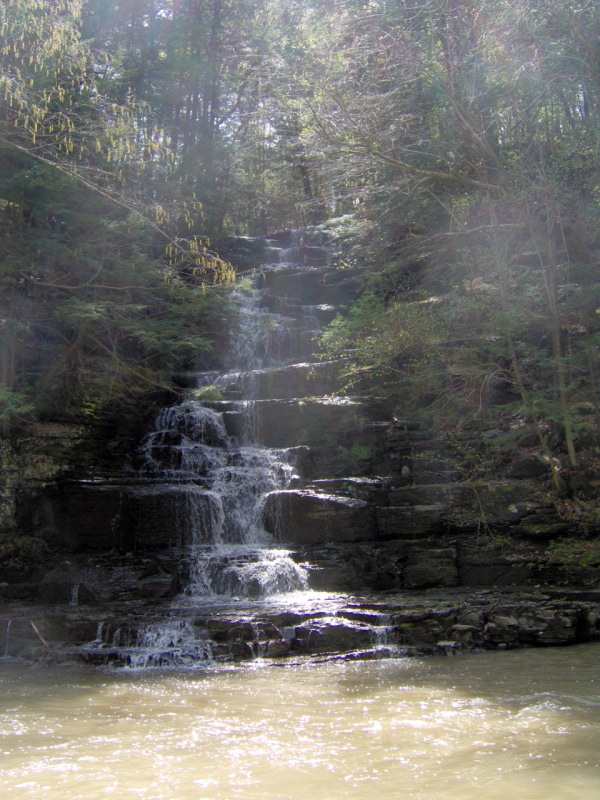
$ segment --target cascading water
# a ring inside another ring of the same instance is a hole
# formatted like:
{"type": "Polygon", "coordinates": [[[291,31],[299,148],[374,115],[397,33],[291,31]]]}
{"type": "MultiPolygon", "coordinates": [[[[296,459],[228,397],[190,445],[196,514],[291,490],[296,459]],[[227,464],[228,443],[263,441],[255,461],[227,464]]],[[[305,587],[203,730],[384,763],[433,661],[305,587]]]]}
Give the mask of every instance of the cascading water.
{"type": "Polygon", "coordinates": [[[258,289],[245,287],[232,293],[238,312],[239,323],[230,343],[228,369],[222,373],[200,373],[193,379],[198,388],[213,385],[224,391],[234,386],[240,398],[228,402],[187,400],[177,406],[161,410],[155,421],[155,430],[147,436],[142,446],[143,472],[150,478],[166,482],[173,492],[184,492],[185,503],[178,503],[178,513],[182,514],[183,540],[192,550],[189,583],[185,593],[186,601],[226,596],[253,599],[306,588],[305,572],[283,550],[275,549],[262,524],[262,499],[270,492],[287,487],[295,474],[285,451],[260,447],[255,410],[259,375],[265,369],[281,366],[294,349],[292,328],[297,332],[297,320],[270,312],[262,306],[262,294],[258,289]],[[228,434],[224,418],[225,413],[235,420],[235,436],[228,434]]]}
{"type": "Polygon", "coordinates": [[[293,560],[291,552],[278,547],[262,522],[265,515],[272,532],[274,516],[265,506],[268,497],[289,487],[295,477],[294,458],[307,450],[287,437],[286,409],[309,391],[319,391],[321,378],[312,378],[313,338],[330,309],[318,304],[320,275],[313,266],[302,262],[297,250],[280,247],[272,242],[265,247],[266,259],[252,283],[245,279],[232,294],[239,320],[232,335],[223,372],[184,373],[176,379],[190,391],[181,404],[160,410],[153,429],[145,438],[137,458],[137,485],[125,513],[144,533],[156,525],[158,540],[171,542],[165,559],[178,561],[167,570],[173,577],[166,590],[163,579],[148,579],[148,598],[172,597],[173,589],[179,592],[167,607],[157,602],[155,614],[131,615],[98,631],[97,637],[84,648],[86,658],[94,663],[112,663],[134,669],[153,667],[191,667],[196,664],[264,654],[271,656],[300,649],[309,632],[301,626],[284,629],[263,620],[273,609],[304,608],[303,614],[311,614],[317,593],[307,592],[307,571],[293,560]],[[223,624],[227,634],[218,633],[223,624]]]}

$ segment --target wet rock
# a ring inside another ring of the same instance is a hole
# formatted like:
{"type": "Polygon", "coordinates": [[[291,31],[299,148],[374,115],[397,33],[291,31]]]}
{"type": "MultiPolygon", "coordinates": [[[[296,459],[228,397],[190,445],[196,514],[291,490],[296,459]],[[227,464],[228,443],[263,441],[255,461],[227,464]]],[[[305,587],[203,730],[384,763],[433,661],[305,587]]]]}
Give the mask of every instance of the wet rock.
{"type": "Polygon", "coordinates": [[[549,472],[549,466],[547,462],[542,460],[534,455],[522,457],[512,463],[507,473],[510,478],[515,479],[519,479],[530,480],[546,476],[549,472]]]}
{"type": "Polygon", "coordinates": [[[301,614],[290,610],[279,613],[274,613],[269,615],[269,621],[279,630],[283,630],[285,628],[293,628],[293,626],[297,625],[306,619],[306,614],[301,614]]]}
{"type": "Polygon", "coordinates": [[[432,534],[443,532],[445,527],[444,522],[445,506],[441,504],[425,505],[377,507],[376,512],[377,538],[382,539],[390,539],[395,538],[410,539],[426,537],[432,534]]]}
{"type": "Polygon", "coordinates": [[[462,651],[462,643],[458,641],[440,641],[436,643],[436,650],[440,653],[445,656],[452,656],[460,654],[462,651]]]}
{"type": "Polygon", "coordinates": [[[309,636],[305,643],[310,652],[339,651],[357,649],[368,646],[373,640],[373,632],[369,626],[332,619],[333,620],[320,620],[315,623],[311,623],[309,636]]]}
{"type": "Polygon", "coordinates": [[[256,637],[256,633],[251,623],[245,623],[232,626],[227,633],[227,638],[229,639],[238,640],[246,642],[252,642],[256,637]]]}
{"type": "Polygon", "coordinates": [[[383,506],[387,500],[391,479],[359,477],[349,477],[345,478],[323,479],[313,481],[308,488],[320,492],[344,496],[383,506]]]}
{"type": "Polygon", "coordinates": [[[457,586],[459,582],[458,571],[456,560],[456,551],[451,548],[436,550],[425,550],[409,555],[404,574],[404,581],[406,589],[426,588],[440,586],[457,586]]]}
{"type": "Polygon", "coordinates": [[[264,521],[266,530],[274,535],[278,541],[297,544],[360,541],[374,538],[375,518],[373,507],[363,501],[330,495],[321,494],[307,490],[285,490],[270,493],[266,496],[264,521]]]}
{"type": "Polygon", "coordinates": [[[174,597],[177,593],[177,587],[172,577],[166,576],[164,577],[159,577],[144,581],[140,583],[140,592],[143,597],[150,599],[158,599],[170,597],[174,597]]]}
{"type": "Polygon", "coordinates": [[[485,642],[496,646],[503,645],[509,647],[514,647],[518,645],[520,628],[518,621],[513,617],[506,617],[498,615],[490,615],[489,620],[484,627],[485,642]]]}
{"type": "Polygon", "coordinates": [[[260,621],[254,624],[254,627],[257,639],[261,641],[267,641],[272,639],[281,640],[284,638],[280,629],[274,625],[271,621],[260,621]]]}
{"type": "Polygon", "coordinates": [[[242,641],[236,641],[231,644],[228,652],[234,660],[248,660],[254,658],[254,652],[251,645],[249,643],[242,641]]]}
{"type": "Polygon", "coordinates": [[[75,606],[95,602],[97,598],[96,592],[84,583],[79,581],[76,574],[67,570],[55,569],[46,574],[40,583],[36,595],[36,599],[42,602],[53,604],[71,604],[75,606]]]}
{"type": "Polygon", "coordinates": [[[333,280],[334,275],[328,269],[318,265],[307,264],[303,266],[284,267],[276,270],[265,271],[259,278],[258,283],[259,288],[268,290],[269,293],[276,297],[292,298],[298,302],[309,305],[328,304],[336,306],[345,304],[352,296],[355,288],[346,280],[333,280]]]}
{"type": "Polygon", "coordinates": [[[214,502],[207,491],[194,484],[165,484],[139,485],[74,483],[59,492],[52,492],[44,499],[50,506],[53,527],[49,533],[51,545],[59,535],[62,542],[77,552],[94,551],[109,551],[159,550],[191,543],[197,535],[199,543],[212,540],[211,522],[214,502]]]}
{"type": "Polygon", "coordinates": [[[572,610],[563,610],[548,619],[544,628],[538,635],[537,643],[552,646],[571,644],[577,641],[578,627],[578,616],[576,612],[572,610]]]}
{"type": "MultiPolygon", "coordinates": [[[[343,365],[342,360],[316,363],[305,362],[265,368],[244,372],[237,372],[223,375],[218,373],[182,373],[176,376],[178,383],[195,389],[200,382],[218,381],[218,389],[228,401],[250,396],[255,400],[291,400],[297,398],[321,397],[333,393],[338,375],[343,365]]],[[[225,410],[234,410],[229,406],[224,406],[225,410]]]]}
{"type": "Polygon", "coordinates": [[[291,645],[289,641],[281,640],[283,641],[269,641],[267,648],[267,656],[273,658],[283,657],[289,655],[291,649],[291,645]]]}
{"type": "Polygon", "coordinates": [[[470,645],[475,644],[480,644],[483,639],[482,630],[480,625],[474,625],[454,624],[451,629],[451,633],[456,640],[462,644],[466,644],[470,645]]]}
{"type": "Polygon", "coordinates": [[[586,610],[584,613],[585,624],[584,625],[584,629],[588,634],[593,636],[595,634],[600,633],[600,611],[593,609],[595,610],[586,610]]]}
{"type": "Polygon", "coordinates": [[[317,566],[309,565],[308,570],[308,585],[311,590],[316,591],[333,591],[340,592],[353,591],[360,583],[359,579],[351,573],[347,566],[339,565],[321,565],[317,566]]]}
{"type": "Polygon", "coordinates": [[[445,632],[443,627],[427,619],[420,622],[403,622],[399,624],[397,631],[398,640],[402,644],[435,644],[445,632]]]}
{"type": "Polygon", "coordinates": [[[484,613],[480,610],[468,610],[458,615],[457,620],[457,626],[461,626],[463,628],[469,628],[482,629],[484,622],[484,613]]]}
{"type": "Polygon", "coordinates": [[[524,517],[514,531],[517,536],[537,541],[546,541],[563,536],[568,536],[572,529],[572,525],[560,517],[556,511],[548,509],[524,517]]]}

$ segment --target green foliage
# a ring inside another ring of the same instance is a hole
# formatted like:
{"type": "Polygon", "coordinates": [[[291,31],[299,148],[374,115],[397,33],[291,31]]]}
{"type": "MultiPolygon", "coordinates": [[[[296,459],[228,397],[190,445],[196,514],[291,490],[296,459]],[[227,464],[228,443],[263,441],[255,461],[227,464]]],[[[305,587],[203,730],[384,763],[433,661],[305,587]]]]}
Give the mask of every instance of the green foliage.
{"type": "Polygon", "coordinates": [[[176,4],[147,0],[9,0],[0,8],[0,243],[2,419],[17,421],[32,410],[100,418],[112,402],[136,402],[168,383],[170,372],[200,361],[209,367],[227,328],[226,290],[214,286],[232,281],[232,269],[212,252],[205,231],[266,233],[286,226],[320,222],[315,234],[331,244],[340,279],[360,286],[360,298],[333,321],[321,339],[325,358],[345,358],[344,390],[376,387],[402,411],[425,412],[451,428],[495,406],[531,421],[547,458],[577,463],[577,448],[597,435],[600,284],[597,275],[600,211],[600,83],[597,79],[598,7],[590,2],[486,0],[480,4],[359,2],[187,0],[176,4]]]}
{"type": "Polygon", "coordinates": [[[567,585],[571,584],[595,586],[600,565],[600,541],[596,539],[587,540],[567,537],[556,540],[550,543],[543,555],[543,561],[538,561],[528,565],[539,572],[541,577],[544,582],[567,585]]]}
{"type": "Polygon", "coordinates": [[[23,535],[5,535],[0,536],[0,567],[16,569],[27,569],[40,564],[48,550],[46,543],[41,539],[35,537],[23,535]]]}
{"type": "Polygon", "coordinates": [[[81,38],[82,16],[89,21],[90,4],[72,0],[49,4],[33,0],[9,0],[0,10],[0,92],[5,100],[0,117],[0,365],[0,417],[4,432],[31,413],[96,421],[105,418],[108,410],[143,404],[168,385],[172,371],[188,367],[199,359],[210,364],[222,320],[227,316],[225,292],[213,286],[231,281],[231,267],[209,250],[209,242],[196,231],[199,206],[194,198],[159,192],[159,186],[172,167],[166,139],[142,123],[150,108],[123,90],[110,58],[81,38]]]}
{"type": "Polygon", "coordinates": [[[0,423],[8,423],[14,421],[14,419],[21,419],[27,416],[34,410],[34,406],[25,393],[15,391],[4,384],[0,384],[0,423]]]}
{"type": "Polygon", "coordinates": [[[555,541],[551,542],[546,553],[549,565],[559,565],[572,571],[575,570],[600,566],[600,541],[596,539],[587,540],[571,538],[562,538],[555,541]]]}
{"type": "Polygon", "coordinates": [[[364,225],[363,242],[347,239],[352,267],[365,272],[364,296],[330,325],[322,340],[326,356],[349,358],[345,373],[346,389],[366,380],[395,399],[402,414],[427,410],[448,428],[483,415],[492,404],[532,422],[557,488],[562,490],[558,462],[578,466],[577,446],[598,436],[598,313],[597,245],[600,240],[600,195],[596,173],[600,142],[600,84],[590,77],[596,73],[595,43],[600,27],[598,8],[590,3],[506,3],[493,0],[451,14],[445,1],[406,6],[374,2],[372,16],[359,19],[346,4],[339,16],[338,37],[322,57],[321,79],[310,102],[315,119],[310,145],[323,156],[336,192],[348,192],[364,225]],[[582,400],[595,409],[594,415],[582,412],[582,400]]]}
{"type": "Polygon", "coordinates": [[[190,398],[197,401],[220,401],[225,400],[225,397],[218,386],[211,385],[192,390],[189,394],[190,398]]]}

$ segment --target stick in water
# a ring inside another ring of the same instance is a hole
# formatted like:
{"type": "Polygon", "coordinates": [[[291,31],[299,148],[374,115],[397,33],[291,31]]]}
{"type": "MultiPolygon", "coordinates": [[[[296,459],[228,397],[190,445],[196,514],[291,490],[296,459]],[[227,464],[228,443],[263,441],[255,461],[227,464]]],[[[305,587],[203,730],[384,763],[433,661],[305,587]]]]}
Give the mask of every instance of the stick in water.
{"type": "Polygon", "coordinates": [[[29,621],[32,628],[44,646],[48,649],[49,649],[49,645],[48,644],[42,636],[33,621],[29,621]]]}

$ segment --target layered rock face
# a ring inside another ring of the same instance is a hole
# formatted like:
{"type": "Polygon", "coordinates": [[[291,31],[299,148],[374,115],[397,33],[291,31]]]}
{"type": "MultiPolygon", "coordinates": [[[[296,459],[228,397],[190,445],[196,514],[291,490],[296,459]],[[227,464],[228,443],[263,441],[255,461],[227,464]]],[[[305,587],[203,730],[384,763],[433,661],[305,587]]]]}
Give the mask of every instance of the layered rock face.
{"type": "Polygon", "coordinates": [[[315,339],[352,292],[352,283],[327,265],[327,250],[306,240],[293,242],[291,237],[271,241],[243,239],[232,242],[232,260],[257,268],[254,291],[240,301],[240,323],[227,367],[219,372],[187,372],[174,377],[185,399],[180,405],[162,410],[128,469],[64,480],[42,489],[20,514],[26,532],[73,555],[54,559],[53,569],[25,567],[0,574],[0,597],[57,604],[67,609],[60,620],[43,618],[30,627],[35,614],[28,609],[7,629],[5,648],[18,654],[15,631],[21,624],[23,647],[44,652],[41,641],[54,636],[91,663],[111,662],[136,666],[187,665],[189,661],[356,651],[366,657],[417,652],[450,654],[468,649],[582,642],[600,637],[598,599],[592,591],[572,599],[528,591],[515,594],[515,587],[597,581],[598,564],[561,564],[545,557],[539,546],[573,532],[532,480],[514,478],[492,482],[468,480],[437,431],[393,416],[373,390],[350,398],[335,396],[340,363],[318,361],[315,339]],[[285,601],[285,592],[307,591],[344,593],[337,598],[285,601]],[[422,590],[441,591],[431,603],[414,594],[422,590]],[[492,587],[500,594],[492,596],[460,587],[492,587]],[[225,596],[239,604],[233,612],[225,596]]]}

